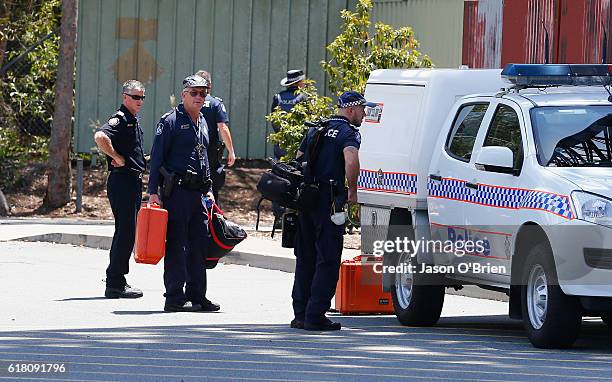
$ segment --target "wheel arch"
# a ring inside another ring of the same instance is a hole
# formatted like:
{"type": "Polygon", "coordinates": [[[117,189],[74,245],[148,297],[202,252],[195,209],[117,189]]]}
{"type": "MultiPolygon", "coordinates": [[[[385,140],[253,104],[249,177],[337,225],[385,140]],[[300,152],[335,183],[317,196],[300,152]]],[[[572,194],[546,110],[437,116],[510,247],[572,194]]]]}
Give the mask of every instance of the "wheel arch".
{"type": "MultiPolygon", "coordinates": [[[[546,242],[550,247],[550,241],[544,229],[537,223],[529,221],[523,224],[517,233],[515,242],[514,251],[511,264],[511,280],[509,304],[509,314],[512,319],[522,319],[521,294],[521,280],[522,270],[526,261],[529,248],[540,242],[546,242]]],[[[552,260],[554,265],[554,255],[552,260]]]]}
{"type": "MultiPolygon", "coordinates": [[[[394,240],[402,234],[407,234],[402,228],[408,226],[413,228],[413,219],[411,211],[405,208],[393,208],[391,211],[386,240],[394,240]]],[[[394,252],[392,252],[383,254],[383,266],[391,266],[396,265],[399,254],[394,252]]],[[[383,273],[382,282],[384,291],[389,292],[392,284],[393,284],[393,274],[386,272],[388,273],[383,273]]],[[[413,236],[414,236],[414,231],[412,228],[412,232],[407,232],[413,236]]]]}

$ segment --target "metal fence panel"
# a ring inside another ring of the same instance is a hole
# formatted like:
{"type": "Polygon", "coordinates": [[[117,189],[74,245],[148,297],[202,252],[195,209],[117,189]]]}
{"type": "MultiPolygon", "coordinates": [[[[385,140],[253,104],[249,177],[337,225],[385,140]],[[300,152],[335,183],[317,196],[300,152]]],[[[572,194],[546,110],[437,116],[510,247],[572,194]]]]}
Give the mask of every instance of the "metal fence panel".
{"type": "Polygon", "coordinates": [[[376,2],[373,11],[373,22],[381,21],[397,27],[406,26],[411,26],[415,32],[416,38],[420,44],[420,51],[428,54],[436,66],[440,68],[449,67],[458,67],[462,60],[462,43],[464,2],[456,0],[411,0],[397,1],[381,0],[376,2]]]}

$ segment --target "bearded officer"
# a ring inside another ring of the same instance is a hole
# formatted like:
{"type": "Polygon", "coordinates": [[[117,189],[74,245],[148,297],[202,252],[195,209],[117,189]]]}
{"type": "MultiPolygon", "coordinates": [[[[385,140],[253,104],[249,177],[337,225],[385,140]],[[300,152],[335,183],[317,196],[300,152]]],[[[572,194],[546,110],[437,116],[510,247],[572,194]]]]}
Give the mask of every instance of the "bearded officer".
{"type": "Polygon", "coordinates": [[[209,83],[200,76],[189,76],[183,80],[182,103],[161,118],[156,130],[151,156],[151,171],[148,189],[151,203],[163,203],[164,208],[168,211],[167,238],[164,265],[165,304],[163,309],[167,312],[190,311],[218,311],[220,307],[206,298],[206,277],[205,258],[208,240],[207,217],[203,205],[207,199],[213,199],[207,155],[207,147],[209,143],[208,130],[204,117],[200,111],[204,103],[209,83]],[[164,193],[162,199],[159,196],[160,175],[163,171],[164,175],[164,193]]]}
{"type": "Polygon", "coordinates": [[[301,143],[297,156],[300,161],[304,159],[307,164],[305,175],[305,181],[318,187],[312,198],[312,208],[302,208],[298,214],[298,231],[294,250],[296,258],[295,280],[292,294],[295,319],[290,324],[291,328],[328,331],[341,329],[341,324],[330,321],[324,314],[329,309],[337,284],[343,246],[344,222],[336,216],[332,219],[333,212],[341,212],[348,198],[349,203],[357,203],[357,180],[359,172],[359,150],[361,139],[358,129],[365,115],[365,106],[374,107],[374,103],[368,103],[360,93],[349,91],[339,96],[337,114],[322,123],[324,129],[319,141],[318,157],[311,157],[313,140],[317,129],[311,128],[301,143]],[[348,185],[348,195],[344,192],[345,177],[348,185]]]}

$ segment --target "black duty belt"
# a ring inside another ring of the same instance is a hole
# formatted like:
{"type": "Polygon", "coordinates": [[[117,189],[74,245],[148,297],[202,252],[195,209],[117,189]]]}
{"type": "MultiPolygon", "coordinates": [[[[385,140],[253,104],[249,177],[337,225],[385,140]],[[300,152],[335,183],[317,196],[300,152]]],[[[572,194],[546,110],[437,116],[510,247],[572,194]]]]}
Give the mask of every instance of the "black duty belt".
{"type": "Polygon", "coordinates": [[[204,180],[198,179],[194,177],[182,176],[177,178],[176,184],[186,189],[199,191],[203,192],[207,192],[210,190],[212,183],[210,179],[204,180]]]}
{"type": "Polygon", "coordinates": [[[110,174],[119,174],[133,176],[142,179],[143,175],[143,172],[130,169],[112,169],[110,174]]]}

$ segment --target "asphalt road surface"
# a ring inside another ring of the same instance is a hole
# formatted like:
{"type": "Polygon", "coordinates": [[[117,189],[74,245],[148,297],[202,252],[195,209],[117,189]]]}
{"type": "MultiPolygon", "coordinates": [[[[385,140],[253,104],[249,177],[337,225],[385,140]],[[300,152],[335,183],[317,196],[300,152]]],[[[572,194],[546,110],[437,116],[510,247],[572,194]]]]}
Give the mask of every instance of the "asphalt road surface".
{"type": "Polygon", "coordinates": [[[447,295],[443,317],[434,328],[401,327],[393,316],[334,316],[344,327],[342,331],[331,333],[312,333],[288,328],[292,316],[290,306],[291,274],[242,266],[221,265],[209,273],[209,297],[223,305],[221,313],[163,313],[162,265],[152,266],[133,264],[128,281],[144,290],[145,297],[135,300],[107,300],[101,297],[107,256],[105,251],[61,245],[34,243],[0,242],[0,289],[2,293],[0,316],[0,380],[22,381],[372,381],[612,381],[612,332],[598,319],[585,320],[581,337],[573,349],[564,352],[534,349],[525,337],[520,322],[507,319],[505,303],[447,295]]]}

